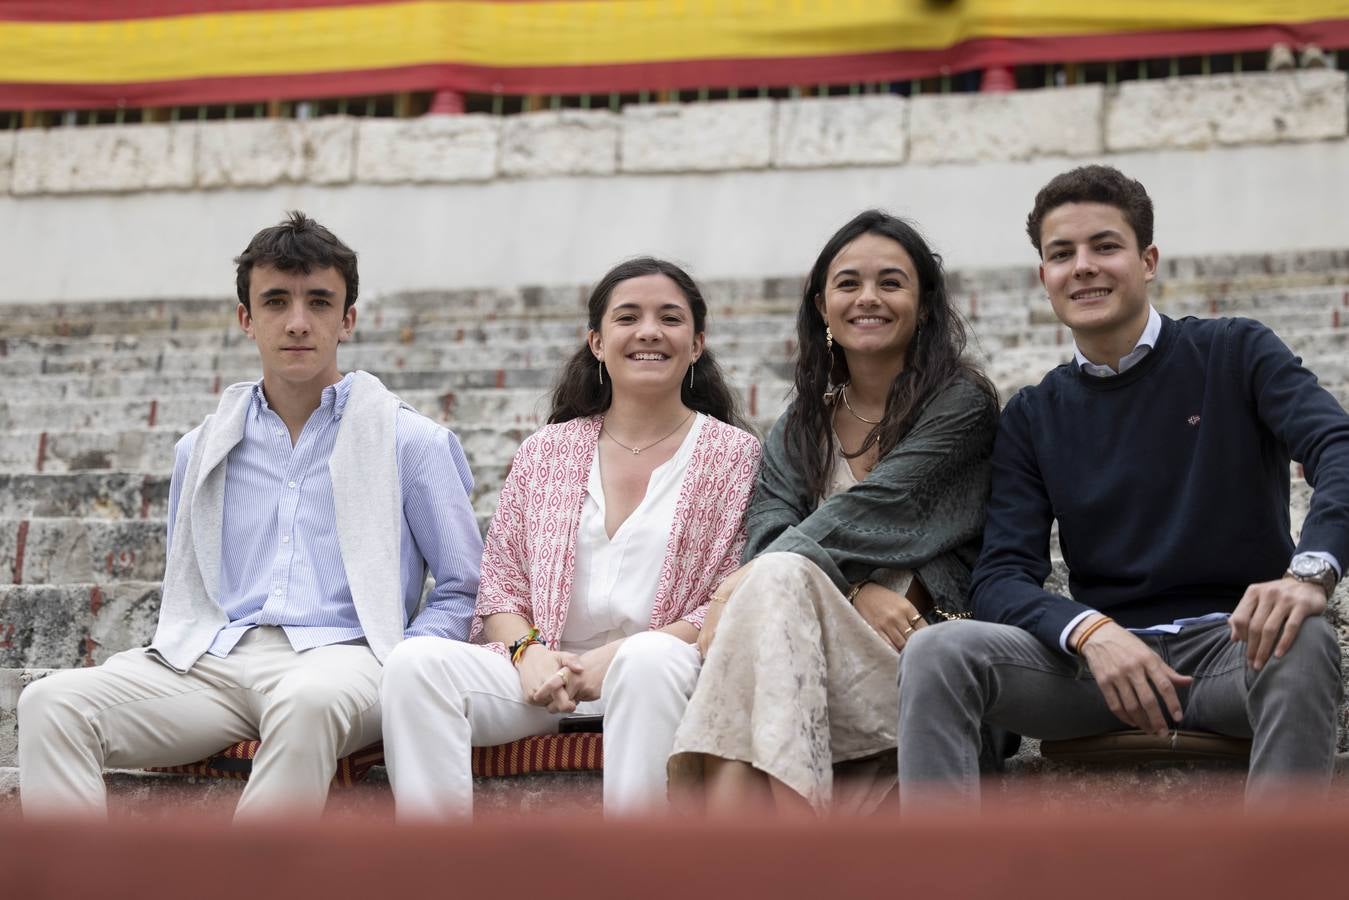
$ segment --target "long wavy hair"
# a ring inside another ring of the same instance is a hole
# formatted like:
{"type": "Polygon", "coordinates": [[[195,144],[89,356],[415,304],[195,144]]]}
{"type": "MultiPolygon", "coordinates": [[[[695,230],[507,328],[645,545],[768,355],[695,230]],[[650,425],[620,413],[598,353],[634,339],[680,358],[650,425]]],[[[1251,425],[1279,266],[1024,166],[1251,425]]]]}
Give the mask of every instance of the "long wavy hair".
{"type": "Polygon", "coordinates": [[[811,496],[821,496],[827,485],[835,438],[831,424],[837,387],[848,383],[850,375],[845,354],[837,344],[831,351],[826,342],[826,324],[816,302],[824,296],[828,271],[833,260],[848,244],[867,233],[895,240],[913,260],[919,284],[919,323],[906,354],[906,365],[889,387],[883,419],[871,429],[861,447],[848,458],[859,457],[875,446],[884,458],[908,432],[927,401],[954,379],[964,375],[996,399],[996,390],[978,367],[963,358],[967,342],[966,324],[949,302],[941,259],[910,223],[875,209],[860,213],[830,237],[812,267],[797,314],[798,353],[795,371],[795,399],[787,414],[785,437],[788,452],[799,461],[811,496]]]}
{"type": "MultiPolygon", "coordinates": [[[[604,413],[612,403],[612,382],[607,378],[601,384],[597,362],[588,344],[584,344],[564,366],[553,392],[548,422],[552,424],[604,413]]],[[[673,281],[685,298],[692,314],[695,333],[705,334],[707,305],[697,285],[687,273],[673,263],[652,257],[639,257],[619,264],[604,275],[591,292],[587,305],[587,322],[590,330],[599,331],[613,291],[620,283],[635,278],[659,274],[673,281]]],[[[705,346],[695,366],[692,387],[687,372],[681,381],[681,400],[685,406],[737,427],[749,430],[739,411],[737,395],[729,388],[712,352],[705,346]]]]}

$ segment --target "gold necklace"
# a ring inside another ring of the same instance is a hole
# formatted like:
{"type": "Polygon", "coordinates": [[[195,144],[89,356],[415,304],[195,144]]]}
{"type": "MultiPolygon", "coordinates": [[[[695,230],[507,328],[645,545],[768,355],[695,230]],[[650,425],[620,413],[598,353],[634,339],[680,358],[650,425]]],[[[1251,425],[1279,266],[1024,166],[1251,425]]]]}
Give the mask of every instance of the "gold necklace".
{"type": "Polygon", "coordinates": [[[617,440],[611,433],[607,431],[607,426],[602,425],[601,434],[605,435],[621,448],[630,452],[635,456],[661,443],[671,437],[685,425],[695,413],[692,409],[671,431],[661,438],[643,447],[630,447],[617,440]]]}
{"type": "Polygon", "coordinates": [[[853,417],[864,423],[871,425],[881,424],[883,420],[872,420],[865,418],[856,412],[849,402],[846,391],[847,385],[844,385],[840,390],[841,397],[846,408],[853,417]]]}

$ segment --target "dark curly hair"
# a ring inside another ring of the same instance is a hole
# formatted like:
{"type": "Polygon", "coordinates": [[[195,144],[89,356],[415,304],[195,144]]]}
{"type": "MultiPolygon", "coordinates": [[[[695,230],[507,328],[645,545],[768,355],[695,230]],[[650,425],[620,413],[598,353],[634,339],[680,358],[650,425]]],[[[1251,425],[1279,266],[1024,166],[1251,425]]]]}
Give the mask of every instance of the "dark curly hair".
{"type": "Polygon", "coordinates": [[[921,325],[906,353],[906,366],[891,384],[883,417],[852,456],[860,456],[876,445],[882,457],[891,451],[910,429],[927,401],[957,377],[967,377],[996,399],[996,390],[976,366],[962,358],[968,340],[964,320],[949,302],[941,260],[910,223],[874,208],[858,215],[829,238],[810,271],[797,316],[798,353],[795,371],[795,398],[787,413],[785,439],[788,451],[800,462],[810,495],[820,497],[827,485],[834,440],[831,418],[835,409],[825,395],[834,386],[848,383],[850,376],[844,351],[836,345],[831,352],[826,343],[826,325],[816,304],[824,292],[829,265],[847,245],[867,233],[895,240],[913,260],[918,278],[921,325]]]}
{"type": "Polygon", "coordinates": [[[1042,227],[1045,216],[1058,207],[1071,203],[1100,203],[1118,208],[1135,234],[1140,252],[1153,243],[1154,212],[1152,202],[1142,184],[1110,166],[1089,165],[1070,170],[1055,177],[1038,192],[1032,209],[1027,218],[1027,234],[1036,251],[1042,255],[1042,227]]]}

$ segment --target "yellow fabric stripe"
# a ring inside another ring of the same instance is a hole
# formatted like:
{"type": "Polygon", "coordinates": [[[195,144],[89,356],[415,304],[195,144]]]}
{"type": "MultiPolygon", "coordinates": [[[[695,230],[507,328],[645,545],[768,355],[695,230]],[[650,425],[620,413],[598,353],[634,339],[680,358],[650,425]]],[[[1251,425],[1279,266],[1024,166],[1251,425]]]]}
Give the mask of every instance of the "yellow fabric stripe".
{"type": "Polygon", "coordinates": [[[0,82],[108,83],[325,72],[450,63],[497,67],[531,67],[836,55],[942,48],[974,38],[1108,34],[1128,31],[1208,28],[1349,18],[1349,0],[1132,0],[1130,4],[1093,5],[1077,0],[964,0],[955,13],[924,0],[541,0],[537,2],[485,2],[481,0],[426,0],[312,9],[219,13],[101,22],[0,22],[0,82]]]}

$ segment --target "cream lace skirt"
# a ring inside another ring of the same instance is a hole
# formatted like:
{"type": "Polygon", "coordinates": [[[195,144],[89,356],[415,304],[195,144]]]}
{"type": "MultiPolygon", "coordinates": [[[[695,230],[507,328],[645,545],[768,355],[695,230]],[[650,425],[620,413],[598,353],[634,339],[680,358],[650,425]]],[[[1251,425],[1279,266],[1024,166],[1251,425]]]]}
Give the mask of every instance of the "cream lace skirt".
{"type": "MultiPolygon", "coordinates": [[[[861,811],[874,807],[893,784],[893,776],[876,779],[881,762],[874,759],[853,766],[846,794],[835,785],[835,765],[896,752],[898,654],[862,619],[824,573],[806,558],[793,553],[771,553],[758,557],[726,605],[694,693],[677,732],[668,768],[672,792],[691,789],[702,780],[703,754],[747,762],[805,797],[816,811],[861,811]]],[[[885,585],[903,594],[911,575],[904,573],[885,585]]]]}

